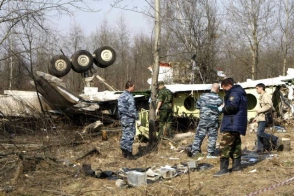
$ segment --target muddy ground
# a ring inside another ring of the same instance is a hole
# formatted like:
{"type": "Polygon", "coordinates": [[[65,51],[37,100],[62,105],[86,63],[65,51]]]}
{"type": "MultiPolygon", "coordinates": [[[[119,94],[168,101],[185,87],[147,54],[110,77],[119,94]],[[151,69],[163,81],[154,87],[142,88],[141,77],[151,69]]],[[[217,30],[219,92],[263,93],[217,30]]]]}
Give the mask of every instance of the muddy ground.
{"type": "MultiPolygon", "coordinates": [[[[99,179],[93,176],[85,175],[82,168],[82,164],[90,164],[92,168],[97,174],[102,171],[111,171],[116,172],[123,168],[146,168],[185,163],[190,160],[185,153],[176,149],[191,144],[194,136],[175,141],[163,140],[155,151],[146,150],[147,143],[134,142],[134,155],[139,151],[144,153],[135,160],[128,160],[122,157],[119,147],[120,132],[118,127],[101,127],[97,130],[91,130],[86,133],[82,133],[83,127],[63,125],[32,132],[19,130],[12,133],[1,129],[0,139],[0,195],[74,195],[78,196],[85,195],[182,195],[246,195],[258,191],[262,195],[294,195],[294,155],[293,150],[279,152],[275,151],[258,157],[256,162],[249,164],[244,163],[244,169],[240,172],[234,172],[228,175],[220,177],[213,177],[213,174],[219,170],[219,159],[206,159],[206,138],[202,146],[203,158],[198,161],[199,166],[209,165],[213,167],[195,171],[168,179],[160,180],[140,187],[120,188],[115,185],[115,180],[99,179]],[[108,141],[102,140],[101,130],[107,130],[108,141]],[[170,143],[176,148],[171,149],[170,143]]],[[[242,149],[244,154],[249,153],[254,147],[256,137],[255,133],[248,133],[242,140],[242,149]]],[[[293,128],[288,126],[285,133],[273,133],[278,136],[289,138],[294,142],[293,128]]]]}

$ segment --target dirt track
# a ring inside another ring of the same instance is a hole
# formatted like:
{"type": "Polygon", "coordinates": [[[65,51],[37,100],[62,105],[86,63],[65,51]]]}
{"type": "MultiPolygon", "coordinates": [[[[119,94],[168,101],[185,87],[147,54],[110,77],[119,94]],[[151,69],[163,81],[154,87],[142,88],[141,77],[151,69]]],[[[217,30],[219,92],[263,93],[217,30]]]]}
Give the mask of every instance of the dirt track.
{"type": "MultiPolygon", "coordinates": [[[[119,134],[115,132],[108,134],[108,140],[103,142],[100,133],[80,134],[81,128],[76,128],[57,129],[48,133],[10,135],[10,143],[6,136],[1,142],[1,153],[14,152],[1,157],[0,162],[1,173],[0,182],[3,195],[245,195],[281,183],[279,187],[264,191],[263,195],[293,195],[294,189],[294,180],[287,183],[283,182],[294,177],[294,166],[293,151],[271,152],[275,156],[268,159],[260,160],[246,167],[240,172],[234,172],[221,178],[213,177],[213,173],[219,171],[219,159],[209,159],[205,158],[206,150],[206,140],[202,147],[204,157],[198,164],[212,164],[212,168],[204,170],[191,172],[190,175],[184,174],[168,180],[160,180],[148,185],[135,188],[118,188],[115,184],[115,180],[100,179],[90,176],[85,176],[82,170],[82,163],[90,164],[97,174],[100,170],[117,172],[121,167],[134,168],[146,168],[156,166],[175,165],[190,160],[185,153],[181,153],[176,150],[171,150],[169,140],[162,141],[157,151],[149,152],[135,160],[127,160],[122,157],[119,148],[119,134]],[[100,153],[95,153],[92,149],[97,149],[100,153]],[[171,157],[180,159],[169,159],[171,157]]],[[[242,137],[242,147],[244,153],[253,149],[256,137],[254,133],[242,137]]],[[[172,142],[175,147],[184,146],[191,143],[193,136],[176,142],[172,142]]],[[[290,137],[294,141],[292,128],[287,128],[287,133],[274,133],[282,137],[290,137]]],[[[134,147],[134,154],[140,145],[142,150],[147,144],[135,142],[134,147]]]]}

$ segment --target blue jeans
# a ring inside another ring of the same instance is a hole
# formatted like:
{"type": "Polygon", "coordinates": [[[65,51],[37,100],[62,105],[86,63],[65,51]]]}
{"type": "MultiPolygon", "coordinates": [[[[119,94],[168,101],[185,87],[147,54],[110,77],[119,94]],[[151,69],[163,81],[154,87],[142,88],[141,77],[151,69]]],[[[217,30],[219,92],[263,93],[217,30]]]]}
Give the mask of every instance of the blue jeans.
{"type": "Polygon", "coordinates": [[[257,150],[263,151],[264,150],[263,141],[264,138],[269,140],[270,141],[274,144],[275,144],[275,143],[278,139],[279,138],[271,134],[266,133],[265,130],[266,123],[265,121],[261,121],[259,122],[258,122],[257,139],[257,150]]]}

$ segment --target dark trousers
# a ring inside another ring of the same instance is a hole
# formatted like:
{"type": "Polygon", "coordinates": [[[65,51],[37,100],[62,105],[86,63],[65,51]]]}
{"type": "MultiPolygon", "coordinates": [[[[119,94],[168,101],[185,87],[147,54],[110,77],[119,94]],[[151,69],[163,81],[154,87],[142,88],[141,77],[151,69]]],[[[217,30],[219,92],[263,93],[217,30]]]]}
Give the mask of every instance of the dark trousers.
{"type": "Polygon", "coordinates": [[[262,121],[258,122],[257,139],[257,150],[262,151],[264,150],[264,141],[262,140],[267,139],[273,143],[275,143],[277,140],[279,138],[271,134],[266,133],[265,130],[266,123],[265,121],[262,121]]]}

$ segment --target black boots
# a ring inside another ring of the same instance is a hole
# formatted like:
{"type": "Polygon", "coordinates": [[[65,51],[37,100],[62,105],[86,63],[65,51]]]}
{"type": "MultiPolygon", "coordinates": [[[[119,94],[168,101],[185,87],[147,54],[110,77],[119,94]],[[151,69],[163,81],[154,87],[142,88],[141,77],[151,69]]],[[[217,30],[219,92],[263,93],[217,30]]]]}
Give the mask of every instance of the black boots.
{"type": "Polygon", "coordinates": [[[229,162],[229,158],[221,158],[220,161],[220,171],[219,171],[212,176],[216,176],[215,177],[226,175],[224,174],[229,174],[229,168],[228,170],[229,162]]]}
{"type": "Polygon", "coordinates": [[[126,158],[130,160],[134,160],[135,158],[132,153],[132,152],[127,151],[129,150],[123,149],[121,147],[123,157],[126,158]]]}
{"type": "Polygon", "coordinates": [[[237,158],[233,158],[232,172],[233,171],[240,171],[241,169],[241,156],[237,158]]]}
{"type": "Polygon", "coordinates": [[[134,160],[135,158],[132,153],[132,152],[127,151],[126,159],[127,158],[129,160],[134,160]]]}
{"type": "Polygon", "coordinates": [[[127,153],[128,151],[124,149],[121,148],[123,157],[126,158],[127,158],[127,153]]]}
{"type": "MultiPolygon", "coordinates": [[[[212,176],[214,176],[218,177],[219,176],[226,175],[224,174],[229,174],[230,172],[229,168],[228,170],[229,162],[229,158],[221,158],[220,161],[220,171],[219,171],[212,176]]],[[[232,158],[233,162],[232,163],[232,167],[231,171],[241,171],[242,167],[241,169],[241,156],[237,158],[232,158]]]]}

